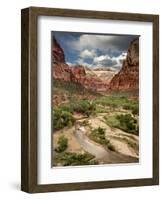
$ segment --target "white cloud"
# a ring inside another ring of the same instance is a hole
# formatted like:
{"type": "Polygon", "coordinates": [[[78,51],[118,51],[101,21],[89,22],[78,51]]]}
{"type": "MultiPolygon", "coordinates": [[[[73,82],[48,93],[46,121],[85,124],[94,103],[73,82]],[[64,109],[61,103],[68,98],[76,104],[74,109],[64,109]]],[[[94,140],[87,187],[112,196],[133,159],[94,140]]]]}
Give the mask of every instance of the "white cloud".
{"type": "Polygon", "coordinates": [[[126,57],[127,53],[123,52],[122,54],[117,57],[111,57],[108,55],[101,55],[97,57],[96,56],[93,60],[93,62],[96,66],[103,67],[101,66],[110,67],[120,68],[122,65],[123,61],[126,57]]]}
{"type": "Polygon", "coordinates": [[[74,66],[74,63],[69,62],[65,62],[70,66],[74,66]]]}
{"type": "Polygon", "coordinates": [[[122,52],[122,54],[121,54],[117,57],[113,57],[112,59],[117,61],[117,66],[121,66],[122,65],[124,60],[126,59],[127,53],[126,52],[122,52]]]}
{"type": "Polygon", "coordinates": [[[94,50],[90,50],[86,49],[82,51],[81,50],[80,57],[83,58],[92,58],[96,56],[96,52],[94,50]]]}
{"type": "Polygon", "coordinates": [[[85,57],[83,58],[80,57],[74,64],[70,63],[66,63],[69,64],[71,66],[79,65],[86,66],[91,68],[102,67],[108,67],[116,69],[120,69],[122,67],[123,61],[126,58],[127,54],[126,52],[122,52],[122,54],[121,54],[117,57],[111,57],[108,55],[102,55],[94,57],[92,63],[89,63],[85,62],[85,57]]]}
{"type": "Polygon", "coordinates": [[[116,65],[117,63],[116,59],[112,59],[110,56],[106,55],[100,55],[102,56],[96,57],[94,58],[93,62],[98,66],[105,66],[110,67],[111,65],[111,67],[116,65]]]}
{"type": "Polygon", "coordinates": [[[85,59],[79,58],[76,62],[77,65],[80,65],[89,67],[93,67],[93,65],[88,63],[83,60],[85,59]]]}
{"type": "Polygon", "coordinates": [[[106,55],[102,55],[98,57],[95,57],[94,60],[95,63],[101,62],[105,60],[111,60],[110,56],[106,55]]]}

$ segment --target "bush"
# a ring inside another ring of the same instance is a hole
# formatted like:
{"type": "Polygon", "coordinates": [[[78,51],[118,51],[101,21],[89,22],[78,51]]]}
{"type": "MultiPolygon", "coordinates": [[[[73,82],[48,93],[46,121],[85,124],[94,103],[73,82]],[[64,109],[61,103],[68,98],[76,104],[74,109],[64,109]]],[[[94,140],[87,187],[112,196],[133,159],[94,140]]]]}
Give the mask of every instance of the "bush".
{"type": "Polygon", "coordinates": [[[55,151],[60,153],[61,152],[65,151],[67,149],[68,145],[68,139],[66,137],[62,136],[60,136],[58,140],[58,146],[55,150],[55,151]]]}
{"type": "Polygon", "coordinates": [[[131,110],[133,115],[138,115],[139,113],[139,107],[138,103],[128,103],[124,105],[123,104],[123,108],[127,110],[131,110]]]}
{"type": "Polygon", "coordinates": [[[55,108],[53,111],[53,130],[58,130],[63,128],[67,126],[71,126],[73,125],[75,121],[72,115],[73,114],[67,111],[65,111],[59,108],[55,108]]]}
{"type": "Polygon", "coordinates": [[[137,120],[133,117],[132,118],[131,114],[126,114],[124,115],[123,114],[119,115],[109,116],[104,118],[107,124],[112,127],[118,128],[124,131],[129,133],[138,134],[139,132],[138,124],[137,120]]]}
{"type": "MultiPolygon", "coordinates": [[[[131,110],[133,113],[135,115],[139,113],[139,106],[137,101],[129,100],[127,97],[123,96],[108,96],[106,97],[102,97],[95,100],[94,101],[95,104],[104,106],[108,106],[112,109],[115,110],[113,109],[121,107],[126,110],[131,110]]],[[[97,109],[98,113],[99,112],[101,111],[97,109]]]]}
{"type": "Polygon", "coordinates": [[[139,113],[139,107],[138,106],[134,106],[132,109],[132,114],[134,115],[138,115],[139,113]]]}
{"type": "Polygon", "coordinates": [[[122,96],[118,97],[114,96],[109,96],[107,97],[103,97],[95,100],[96,105],[97,104],[100,104],[104,106],[109,106],[113,108],[120,107],[118,106],[123,106],[125,104],[129,102],[129,101],[126,97],[122,96]]]}
{"type": "Polygon", "coordinates": [[[137,120],[133,117],[132,118],[131,114],[124,114],[126,115],[120,114],[122,115],[117,115],[110,117],[105,117],[106,123],[107,123],[111,126],[117,128],[118,128],[126,132],[131,133],[138,134],[139,132],[138,124],[137,120]]]}
{"type": "Polygon", "coordinates": [[[90,135],[90,138],[96,142],[104,145],[110,150],[113,151],[115,151],[115,147],[112,145],[108,139],[106,139],[105,134],[105,129],[100,127],[97,127],[99,128],[93,130],[90,135]]]}
{"type": "Polygon", "coordinates": [[[54,161],[54,165],[58,164],[57,163],[63,166],[70,166],[85,165],[89,165],[98,164],[98,162],[94,160],[91,160],[95,158],[96,157],[88,153],[85,153],[81,154],[83,153],[67,152],[62,152],[64,153],[57,154],[54,161]]]}
{"type": "Polygon", "coordinates": [[[88,100],[84,100],[86,99],[78,101],[72,101],[70,104],[62,105],[58,108],[64,111],[66,111],[73,114],[74,112],[81,113],[88,116],[88,117],[95,112],[96,108],[96,107],[95,103],[93,103],[88,100]]]}
{"type": "Polygon", "coordinates": [[[67,105],[62,105],[64,106],[60,106],[59,109],[63,110],[61,111],[66,111],[73,114],[73,108],[72,107],[67,105]]]}
{"type": "Polygon", "coordinates": [[[93,130],[92,131],[90,135],[91,139],[92,139],[96,142],[102,144],[107,144],[107,141],[105,137],[105,129],[100,127],[97,128],[93,130]]]}
{"type": "Polygon", "coordinates": [[[132,133],[136,132],[136,124],[134,124],[138,121],[136,119],[131,116],[131,114],[128,114],[124,115],[118,115],[117,118],[118,119],[120,123],[120,127],[128,132],[134,132],[132,133]]]}
{"type": "Polygon", "coordinates": [[[114,151],[115,151],[115,147],[109,142],[108,141],[107,147],[109,150],[114,151]]]}
{"type": "Polygon", "coordinates": [[[90,126],[90,124],[88,120],[84,120],[83,122],[82,120],[82,126],[90,126]]]}
{"type": "Polygon", "coordinates": [[[91,101],[85,100],[81,100],[81,101],[74,103],[72,104],[74,105],[71,105],[73,109],[74,112],[76,112],[84,114],[88,116],[89,117],[93,112],[94,114],[95,108],[96,110],[95,104],[90,102],[91,101]]]}

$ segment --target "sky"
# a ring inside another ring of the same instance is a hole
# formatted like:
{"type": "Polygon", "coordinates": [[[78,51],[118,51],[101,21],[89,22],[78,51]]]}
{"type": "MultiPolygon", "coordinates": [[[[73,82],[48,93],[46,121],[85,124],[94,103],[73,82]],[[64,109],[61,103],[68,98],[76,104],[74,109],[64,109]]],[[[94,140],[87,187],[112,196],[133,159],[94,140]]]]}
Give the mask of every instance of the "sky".
{"type": "Polygon", "coordinates": [[[131,41],[138,37],[139,36],[133,35],[111,35],[93,34],[83,33],[61,32],[57,32],[53,31],[52,34],[56,39],[64,51],[66,63],[70,65],[82,65],[84,66],[97,68],[98,67],[108,67],[113,68],[118,70],[121,68],[123,60],[126,58],[128,48],[131,41]]]}

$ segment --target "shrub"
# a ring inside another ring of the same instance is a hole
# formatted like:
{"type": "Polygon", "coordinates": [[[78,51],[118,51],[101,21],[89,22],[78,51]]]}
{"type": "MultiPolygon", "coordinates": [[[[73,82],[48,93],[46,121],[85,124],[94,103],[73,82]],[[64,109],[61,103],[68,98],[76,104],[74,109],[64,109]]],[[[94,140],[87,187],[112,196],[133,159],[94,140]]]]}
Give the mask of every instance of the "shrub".
{"type": "Polygon", "coordinates": [[[85,100],[80,100],[82,101],[74,102],[71,106],[74,112],[76,112],[84,114],[88,116],[89,117],[93,112],[94,114],[95,108],[96,110],[95,104],[90,102],[91,101],[85,100]]]}
{"type": "Polygon", "coordinates": [[[88,100],[82,99],[84,100],[76,101],[72,101],[70,104],[62,105],[58,108],[61,109],[61,110],[69,112],[73,114],[74,112],[81,113],[88,116],[88,117],[95,112],[96,108],[96,107],[95,103],[91,102],[88,100]]]}
{"type": "Polygon", "coordinates": [[[92,131],[90,135],[91,139],[92,139],[96,142],[102,144],[107,144],[107,142],[105,136],[105,129],[104,129],[100,127],[97,128],[93,130],[92,131]]]}
{"type": "Polygon", "coordinates": [[[66,111],[70,113],[73,113],[73,108],[72,107],[67,105],[64,105],[59,107],[62,111],[66,111]]]}
{"type": "Polygon", "coordinates": [[[107,147],[109,150],[114,151],[115,151],[115,147],[109,142],[108,141],[107,147]]]}
{"type": "Polygon", "coordinates": [[[131,109],[131,105],[129,104],[125,104],[124,106],[123,104],[123,109],[128,110],[129,110],[131,109]]]}
{"type": "Polygon", "coordinates": [[[134,103],[130,102],[131,103],[128,103],[124,105],[123,104],[123,108],[127,110],[131,110],[133,115],[138,115],[139,113],[139,107],[138,103],[134,103]]]}
{"type": "Polygon", "coordinates": [[[134,106],[132,109],[132,114],[134,115],[138,115],[139,113],[139,107],[138,106],[134,106]]]}
{"type": "Polygon", "coordinates": [[[55,166],[57,162],[58,163],[62,165],[63,166],[70,166],[85,165],[89,165],[98,164],[98,161],[92,160],[96,157],[88,153],[83,153],[67,152],[62,152],[64,153],[57,154],[54,161],[55,166]]]}
{"type": "Polygon", "coordinates": [[[66,137],[62,136],[60,136],[58,140],[58,146],[55,150],[55,151],[60,153],[61,152],[65,151],[67,149],[68,145],[68,139],[66,137]]]}
{"type": "Polygon", "coordinates": [[[95,102],[96,104],[100,104],[104,106],[109,106],[113,108],[114,108],[125,105],[125,104],[129,102],[129,101],[126,97],[122,96],[118,97],[114,96],[107,96],[109,97],[104,97],[96,99],[95,102]]]}
{"type": "Polygon", "coordinates": [[[59,108],[55,108],[53,111],[53,130],[58,130],[63,128],[67,126],[71,126],[73,125],[75,120],[74,119],[72,115],[73,114],[67,111],[65,111],[59,108]]]}
{"type": "Polygon", "coordinates": [[[108,139],[106,139],[105,134],[105,129],[100,127],[99,127],[95,129],[91,132],[90,137],[91,139],[98,143],[105,145],[109,150],[114,151],[115,151],[115,147],[112,145],[108,139]]]}
{"type": "Polygon", "coordinates": [[[136,119],[131,116],[131,114],[127,114],[125,115],[117,115],[117,119],[118,119],[120,123],[120,127],[128,132],[135,132],[136,130],[136,125],[135,123],[137,122],[136,119]]]}
{"type": "Polygon", "coordinates": [[[124,115],[123,114],[119,115],[109,116],[104,118],[107,124],[112,127],[118,128],[126,132],[131,133],[138,134],[139,131],[138,124],[137,120],[133,117],[132,118],[131,114],[126,114],[124,115]]]}
{"type": "Polygon", "coordinates": [[[84,120],[83,122],[82,120],[82,126],[89,126],[90,124],[88,120],[84,120]]]}

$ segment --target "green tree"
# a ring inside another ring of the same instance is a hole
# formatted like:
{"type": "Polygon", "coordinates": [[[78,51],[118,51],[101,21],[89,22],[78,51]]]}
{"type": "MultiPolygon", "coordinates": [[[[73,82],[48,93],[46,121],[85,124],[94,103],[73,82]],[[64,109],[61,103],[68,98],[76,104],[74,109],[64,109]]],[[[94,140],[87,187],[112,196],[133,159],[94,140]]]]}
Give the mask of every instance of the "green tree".
{"type": "Polygon", "coordinates": [[[72,113],[69,112],[61,109],[62,108],[55,108],[53,111],[53,130],[58,130],[63,128],[67,126],[72,126],[74,124],[75,120],[73,117],[72,113]]]}
{"type": "Polygon", "coordinates": [[[60,136],[58,140],[58,144],[57,142],[58,145],[56,149],[54,150],[59,153],[60,153],[66,150],[68,146],[68,139],[64,136],[60,136]]]}

